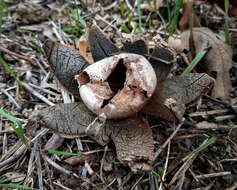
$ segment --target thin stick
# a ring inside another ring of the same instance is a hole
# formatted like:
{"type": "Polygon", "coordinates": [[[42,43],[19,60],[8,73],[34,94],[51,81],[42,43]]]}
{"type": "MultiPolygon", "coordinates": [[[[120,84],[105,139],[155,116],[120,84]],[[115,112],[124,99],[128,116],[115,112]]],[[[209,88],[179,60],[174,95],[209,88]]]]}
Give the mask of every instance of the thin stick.
{"type": "Polygon", "coordinates": [[[101,161],[100,172],[100,177],[103,182],[105,182],[104,178],[103,177],[103,167],[105,158],[108,148],[108,147],[106,144],[103,156],[101,161]]]}
{"type": "Polygon", "coordinates": [[[36,91],[31,87],[27,84],[23,82],[22,83],[23,87],[28,91],[35,96],[40,99],[47,104],[51,106],[55,105],[55,104],[51,102],[46,98],[36,91]]]}
{"type": "Polygon", "coordinates": [[[10,102],[14,103],[18,109],[22,108],[20,106],[15,100],[6,90],[2,89],[0,89],[0,91],[4,94],[9,98],[10,102]]]}
{"type": "Polygon", "coordinates": [[[207,178],[218,177],[222,176],[231,175],[231,172],[229,171],[225,172],[213,173],[210,174],[196,175],[196,178],[199,179],[203,179],[207,178]]]}
{"type": "Polygon", "coordinates": [[[166,141],[158,150],[155,154],[155,159],[157,159],[157,158],[162,151],[169,143],[175,135],[179,130],[183,124],[184,120],[184,118],[182,121],[177,127],[174,131],[166,141]]]}
{"type": "Polygon", "coordinates": [[[18,54],[7,49],[2,47],[0,47],[0,51],[4,52],[10,55],[17,57],[26,61],[33,65],[37,65],[35,61],[32,59],[28,57],[18,54]]]}
{"type": "Polygon", "coordinates": [[[39,186],[40,190],[43,190],[44,189],[43,184],[42,169],[40,157],[39,152],[39,150],[37,150],[36,153],[35,157],[36,155],[36,162],[37,168],[38,178],[39,186]]]}

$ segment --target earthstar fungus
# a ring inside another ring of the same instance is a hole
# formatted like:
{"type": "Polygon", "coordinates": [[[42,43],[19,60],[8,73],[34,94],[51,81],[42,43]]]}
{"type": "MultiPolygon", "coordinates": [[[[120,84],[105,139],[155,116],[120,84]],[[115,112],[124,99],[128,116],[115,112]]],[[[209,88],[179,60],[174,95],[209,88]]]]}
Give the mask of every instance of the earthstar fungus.
{"type": "Polygon", "coordinates": [[[172,67],[173,61],[173,55],[168,51],[160,47],[156,47],[150,56],[148,48],[144,42],[140,41],[131,45],[123,47],[122,53],[97,27],[94,26],[89,29],[89,45],[92,55],[96,62],[90,66],[78,52],[60,44],[48,40],[43,47],[47,56],[51,70],[61,84],[74,95],[80,97],[82,101],[68,104],[59,104],[34,113],[33,118],[42,121],[46,127],[67,138],[72,138],[84,136],[89,136],[101,145],[105,145],[112,140],[115,145],[118,159],[123,163],[129,166],[133,172],[150,171],[154,158],[154,145],[152,131],[147,120],[141,115],[145,113],[169,121],[179,121],[183,116],[186,107],[196,102],[213,84],[214,80],[206,74],[190,74],[167,79],[172,67]],[[161,61],[167,56],[168,60],[161,61]],[[136,51],[136,44],[140,47],[136,51]],[[78,85],[74,83],[77,79],[78,85]]]}

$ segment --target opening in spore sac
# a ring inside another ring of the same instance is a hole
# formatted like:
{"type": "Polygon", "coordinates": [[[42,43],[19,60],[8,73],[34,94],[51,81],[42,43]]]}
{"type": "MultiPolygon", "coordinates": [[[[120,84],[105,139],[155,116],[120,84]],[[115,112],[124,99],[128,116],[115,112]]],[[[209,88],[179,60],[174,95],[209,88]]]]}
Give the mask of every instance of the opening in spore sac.
{"type": "Polygon", "coordinates": [[[108,82],[110,87],[112,91],[116,93],[124,87],[124,85],[126,78],[126,67],[124,65],[124,60],[122,59],[120,59],[118,64],[114,70],[108,78],[107,81],[108,82]]]}

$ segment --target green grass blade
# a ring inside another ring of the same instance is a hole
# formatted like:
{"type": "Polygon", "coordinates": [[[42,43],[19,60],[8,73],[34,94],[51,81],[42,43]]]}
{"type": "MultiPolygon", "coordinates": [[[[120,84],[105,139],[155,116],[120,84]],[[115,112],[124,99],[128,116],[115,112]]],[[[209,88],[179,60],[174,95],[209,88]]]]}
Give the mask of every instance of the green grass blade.
{"type": "Polygon", "coordinates": [[[141,7],[140,0],[137,0],[137,9],[139,20],[139,31],[141,34],[142,30],[142,24],[141,11],[141,7]]]}
{"type": "Polygon", "coordinates": [[[29,145],[26,141],[24,134],[24,133],[21,122],[16,118],[12,115],[6,112],[5,110],[1,109],[0,110],[0,115],[1,115],[9,120],[13,122],[12,124],[11,122],[11,126],[15,132],[21,140],[26,146],[30,151],[30,147],[29,145]],[[18,129],[14,124],[15,123],[18,125],[18,129]]]}
{"type": "Polygon", "coordinates": [[[151,31],[152,27],[152,21],[151,16],[149,16],[148,25],[149,31],[151,31]]]}
{"type": "Polygon", "coordinates": [[[122,32],[126,33],[130,33],[130,31],[127,26],[123,23],[120,23],[120,26],[122,30],[122,32]]]}
{"type": "Polygon", "coordinates": [[[120,7],[120,12],[122,17],[126,16],[125,15],[125,9],[124,4],[121,4],[120,7]]]}
{"type": "Polygon", "coordinates": [[[169,36],[172,36],[176,27],[180,11],[180,10],[182,7],[182,0],[176,0],[175,7],[174,17],[172,22],[170,26],[169,24],[169,36]]]}
{"type": "Polygon", "coordinates": [[[51,154],[63,155],[72,156],[78,156],[82,155],[82,152],[74,153],[59,151],[53,150],[49,150],[48,153],[51,154]]]}
{"type": "Polygon", "coordinates": [[[12,115],[6,112],[4,111],[6,110],[0,109],[0,115],[1,115],[11,121],[17,124],[19,127],[20,128],[22,129],[22,125],[20,121],[12,115]]]}
{"type": "Polygon", "coordinates": [[[3,20],[3,16],[4,4],[4,0],[1,0],[0,9],[0,37],[1,39],[2,28],[3,20]]]}
{"type": "Polygon", "coordinates": [[[161,179],[161,175],[156,172],[157,171],[152,170],[152,172],[157,178],[161,179]]]}
{"type": "Polygon", "coordinates": [[[183,157],[182,162],[184,162],[194,154],[199,152],[205,149],[210,145],[214,143],[216,141],[216,137],[212,137],[206,141],[205,142],[200,145],[202,146],[200,146],[189,154],[184,158],[183,157]]]}
{"type": "Polygon", "coordinates": [[[20,80],[16,73],[18,73],[8,65],[0,55],[0,62],[4,67],[10,74],[12,77],[16,79],[19,84],[20,85],[21,85],[21,81],[20,80]]]}
{"type": "Polygon", "coordinates": [[[207,49],[203,49],[205,50],[201,50],[195,57],[187,68],[183,71],[182,75],[184,75],[190,73],[191,71],[199,62],[206,54],[208,51],[207,49]]]}
{"type": "MultiPolygon", "coordinates": [[[[84,19],[80,16],[77,10],[76,11],[75,9],[74,14],[76,16],[76,20],[79,28],[80,23],[85,29],[86,27],[86,23],[84,19]]],[[[76,6],[78,10],[78,8],[76,2],[76,0],[74,0],[75,8],[76,6]]]]}
{"type": "Polygon", "coordinates": [[[131,26],[132,18],[131,14],[129,9],[128,8],[127,15],[128,21],[128,25],[131,26]]]}
{"type": "Polygon", "coordinates": [[[170,7],[169,0],[166,0],[166,4],[168,12],[168,26],[172,25],[171,24],[171,14],[170,7]]]}
{"type": "Polygon", "coordinates": [[[225,40],[226,44],[230,45],[230,41],[229,28],[229,18],[228,14],[229,6],[229,0],[225,0],[225,40]]]}
{"type": "Polygon", "coordinates": [[[3,187],[15,189],[25,189],[29,190],[27,189],[32,190],[40,190],[36,188],[33,188],[21,185],[15,184],[0,184],[0,187],[3,187]]]}

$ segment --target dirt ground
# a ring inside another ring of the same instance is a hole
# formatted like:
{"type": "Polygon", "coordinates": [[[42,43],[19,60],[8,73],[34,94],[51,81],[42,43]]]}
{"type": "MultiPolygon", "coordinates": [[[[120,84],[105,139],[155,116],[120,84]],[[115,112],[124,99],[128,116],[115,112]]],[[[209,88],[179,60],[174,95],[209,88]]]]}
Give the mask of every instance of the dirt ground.
{"type": "MultiPolygon", "coordinates": [[[[45,40],[49,39],[77,49],[87,48],[87,29],[92,25],[96,24],[117,47],[121,48],[125,42],[131,42],[141,39],[145,40],[149,48],[153,48],[158,45],[167,48],[169,35],[168,30],[168,11],[166,1],[160,3],[157,11],[147,6],[147,1],[141,1],[141,10],[142,32],[139,32],[139,17],[137,11],[137,3],[133,0],[116,1],[106,0],[97,1],[88,0],[76,1],[70,0],[66,1],[40,0],[25,1],[17,0],[4,0],[5,5],[2,20],[0,43],[0,61],[8,64],[14,71],[10,73],[6,66],[0,63],[0,108],[14,115],[22,124],[27,142],[31,145],[31,150],[27,149],[11,127],[11,121],[0,115],[0,184],[14,184],[23,185],[32,189],[66,189],[82,190],[87,189],[153,190],[168,189],[200,190],[219,189],[232,190],[237,189],[237,60],[237,20],[233,15],[229,16],[229,30],[231,37],[232,62],[230,67],[223,61],[222,70],[218,69],[214,72],[210,72],[215,79],[223,73],[226,82],[226,72],[230,79],[231,87],[229,91],[217,84],[217,90],[226,92],[225,97],[221,99],[213,98],[211,90],[193,105],[188,107],[182,117],[185,122],[170,122],[149,115],[145,115],[152,129],[155,148],[156,158],[152,166],[152,171],[133,173],[129,167],[120,162],[116,156],[115,145],[111,142],[103,147],[87,136],[76,139],[65,139],[48,130],[39,122],[31,121],[32,112],[43,109],[56,104],[79,100],[66,93],[50,72],[48,63],[42,47],[45,40]],[[81,156],[76,156],[48,153],[48,150],[54,150],[73,153],[82,152],[81,156]],[[206,147],[201,146],[208,142],[212,142],[206,147]],[[19,83],[13,75],[18,76],[19,83]]],[[[220,39],[225,39],[225,11],[218,5],[202,1],[193,5],[194,17],[198,17],[202,27],[206,27],[218,34],[220,39]]],[[[187,52],[182,53],[176,52],[177,61],[172,76],[180,75],[187,66],[185,59],[187,52]]],[[[178,23],[172,36],[179,39],[183,33],[178,23]]],[[[203,59],[193,72],[209,72],[202,67],[203,59]]],[[[94,63],[89,50],[83,51],[89,63],[94,63]]],[[[169,1],[171,16],[175,14],[175,1],[169,1]]],[[[218,53],[214,53],[214,56],[210,58],[215,65],[219,60],[218,53]]],[[[183,9],[181,9],[177,23],[182,19],[183,9]]],[[[11,189],[6,186],[2,189],[11,189]]]]}

